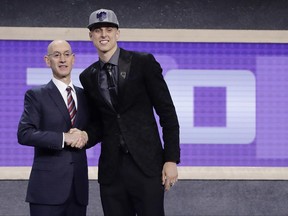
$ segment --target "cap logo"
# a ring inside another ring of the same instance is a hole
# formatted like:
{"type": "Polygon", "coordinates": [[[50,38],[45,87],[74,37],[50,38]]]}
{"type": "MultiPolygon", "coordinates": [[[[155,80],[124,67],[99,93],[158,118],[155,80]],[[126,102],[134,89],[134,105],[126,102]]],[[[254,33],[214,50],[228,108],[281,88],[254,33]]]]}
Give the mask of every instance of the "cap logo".
{"type": "Polygon", "coordinates": [[[106,19],[107,17],[107,13],[104,11],[100,11],[102,12],[97,13],[96,18],[100,20],[98,21],[102,21],[106,19]]]}

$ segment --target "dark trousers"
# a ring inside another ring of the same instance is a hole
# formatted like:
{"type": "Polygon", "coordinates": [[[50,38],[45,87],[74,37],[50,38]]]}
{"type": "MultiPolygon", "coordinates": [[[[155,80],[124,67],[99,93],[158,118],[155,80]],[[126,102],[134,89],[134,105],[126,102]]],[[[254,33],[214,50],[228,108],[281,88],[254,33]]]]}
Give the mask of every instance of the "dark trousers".
{"type": "Polygon", "coordinates": [[[71,192],[71,193],[68,199],[64,204],[58,205],[52,205],[36,204],[30,203],[30,216],[86,216],[86,212],[87,206],[84,206],[79,204],[75,195],[74,187],[72,185],[71,192]]]}
{"type": "Polygon", "coordinates": [[[164,216],[164,188],[161,181],[161,176],[151,177],[146,176],[139,168],[135,163],[133,159],[130,154],[126,154],[122,153],[122,156],[120,164],[119,171],[115,177],[113,183],[108,185],[100,184],[100,192],[102,205],[105,216],[135,216],[137,213],[137,216],[164,216]]]}

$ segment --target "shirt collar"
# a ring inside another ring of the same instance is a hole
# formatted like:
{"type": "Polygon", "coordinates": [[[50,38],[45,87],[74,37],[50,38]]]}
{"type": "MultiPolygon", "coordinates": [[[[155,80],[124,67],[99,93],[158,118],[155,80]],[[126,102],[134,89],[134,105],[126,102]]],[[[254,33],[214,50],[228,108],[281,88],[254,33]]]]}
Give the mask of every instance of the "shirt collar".
{"type": "MultiPolygon", "coordinates": [[[[108,63],[110,63],[117,66],[118,65],[118,61],[120,53],[120,49],[117,45],[117,48],[113,55],[112,56],[109,60],[108,63]]],[[[99,58],[100,63],[101,67],[102,69],[105,63],[99,58]]]]}
{"type": "MultiPolygon", "coordinates": [[[[63,82],[59,80],[54,77],[52,77],[52,80],[53,82],[59,90],[61,92],[66,92],[67,84],[66,84],[63,82]]],[[[73,87],[72,81],[71,81],[68,86],[69,86],[73,89],[71,90],[75,92],[74,85],[73,87]]]]}

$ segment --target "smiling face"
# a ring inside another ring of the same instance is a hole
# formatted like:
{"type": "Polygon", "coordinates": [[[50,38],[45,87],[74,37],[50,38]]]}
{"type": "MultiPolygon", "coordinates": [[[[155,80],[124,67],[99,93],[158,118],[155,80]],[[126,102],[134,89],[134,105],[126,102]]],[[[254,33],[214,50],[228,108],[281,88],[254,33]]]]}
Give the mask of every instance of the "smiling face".
{"type": "Polygon", "coordinates": [[[71,73],[72,67],[74,63],[75,58],[70,46],[69,43],[63,40],[57,40],[50,43],[47,50],[47,54],[44,58],[47,65],[49,67],[52,69],[53,75],[55,78],[67,84],[69,84],[71,80],[71,73]]]}
{"type": "Polygon", "coordinates": [[[91,29],[90,33],[89,31],[89,36],[91,40],[92,40],[94,45],[97,49],[99,57],[104,61],[107,62],[111,57],[113,55],[117,48],[117,43],[120,33],[119,29],[115,27],[96,27],[98,28],[91,29]]]}

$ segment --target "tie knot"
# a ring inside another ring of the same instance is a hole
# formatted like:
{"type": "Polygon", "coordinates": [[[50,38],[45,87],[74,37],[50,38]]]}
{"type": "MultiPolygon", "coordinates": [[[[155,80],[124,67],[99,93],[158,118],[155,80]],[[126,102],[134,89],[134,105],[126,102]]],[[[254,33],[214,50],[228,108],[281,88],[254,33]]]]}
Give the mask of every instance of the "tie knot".
{"type": "Polygon", "coordinates": [[[113,65],[110,63],[105,63],[104,68],[105,70],[111,72],[109,71],[113,71],[112,70],[113,65]]]}
{"type": "Polygon", "coordinates": [[[67,92],[70,93],[72,89],[69,85],[66,89],[67,92]]]}

